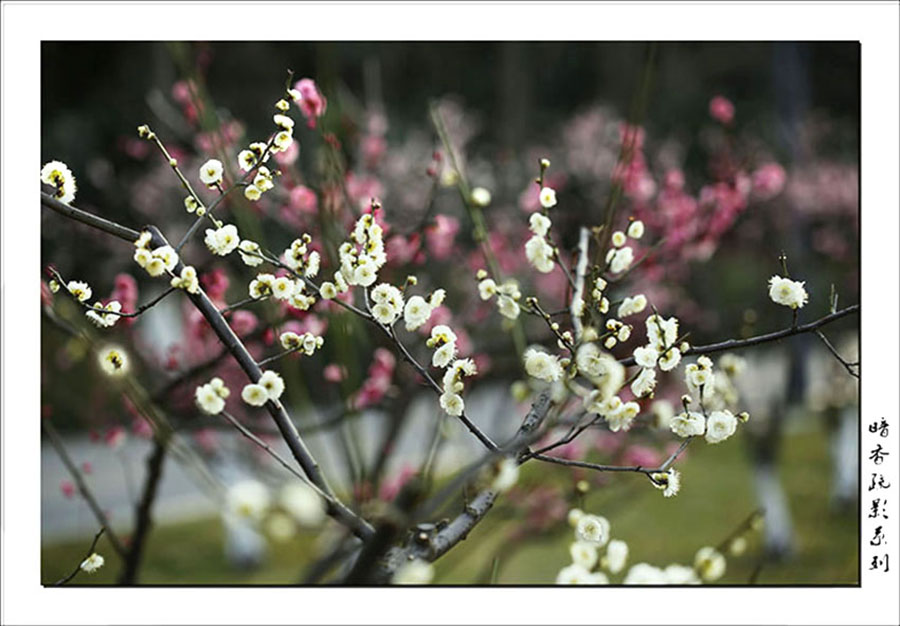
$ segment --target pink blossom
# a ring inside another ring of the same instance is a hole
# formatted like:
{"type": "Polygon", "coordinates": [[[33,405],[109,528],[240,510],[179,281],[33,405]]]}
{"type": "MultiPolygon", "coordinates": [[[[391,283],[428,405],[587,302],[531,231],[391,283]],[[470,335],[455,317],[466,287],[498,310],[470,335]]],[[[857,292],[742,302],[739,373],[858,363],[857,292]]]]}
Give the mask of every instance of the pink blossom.
{"type": "Polygon", "coordinates": [[[709,105],[709,112],[712,118],[725,125],[729,124],[733,121],[735,113],[735,108],[732,102],[723,96],[717,95],[710,100],[709,105]]]}
{"type": "Polygon", "coordinates": [[[220,268],[217,268],[200,276],[201,285],[208,296],[214,303],[220,304],[224,302],[224,297],[230,282],[225,271],[220,268]]]}
{"type": "Polygon", "coordinates": [[[291,189],[289,196],[290,207],[299,212],[306,214],[313,214],[317,212],[318,208],[318,200],[315,192],[311,189],[303,185],[297,185],[291,189]]]}
{"type": "Polygon", "coordinates": [[[296,83],[294,87],[300,94],[300,99],[297,103],[303,114],[306,118],[308,127],[312,129],[316,127],[316,122],[318,118],[324,115],[327,107],[327,100],[319,91],[314,81],[308,78],[303,78],[296,83]]]}
{"type": "Polygon", "coordinates": [[[230,321],[232,329],[240,337],[245,336],[253,332],[256,328],[258,324],[258,318],[254,313],[244,310],[236,310],[231,315],[230,321]]]}
{"type": "Polygon", "coordinates": [[[379,493],[379,499],[386,502],[390,502],[394,500],[400,492],[403,487],[411,478],[415,476],[417,472],[416,468],[411,465],[406,464],[400,469],[398,473],[390,477],[382,483],[379,493]]]}
{"type": "Polygon", "coordinates": [[[131,426],[132,433],[136,436],[141,438],[148,439],[153,436],[153,430],[149,421],[141,415],[133,419],[131,426]]]}
{"type": "Polygon", "coordinates": [[[424,262],[424,256],[421,252],[421,239],[418,233],[414,233],[408,236],[396,235],[388,239],[385,245],[387,257],[392,264],[403,265],[414,261],[418,263],[424,262]]]}
{"type": "Polygon", "coordinates": [[[204,428],[196,431],[193,436],[194,440],[204,452],[211,453],[215,451],[218,443],[218,437],[213,428],[204,428]]]}
{"type": "Polygon", "coordinates": [[[75,492],[75,487],[73,483],[67,480],[63,480],[60,484],[60,489],[62,493],[65,497],[70,499],[74,496],[75,492]]]}
{"type": "Polygon", "coordinates": [[[92,463],[88,461],[84,461],[81,465],[82,472],[86,474],[91,474],[93,470],[92,463]]]}
{"type": "Polygon", "coordinates": [[[426,239],[429,250],[432,256],[438,260],[444,260],[448,258],[452,252],[455,239],[460,227],[459,220],[454,217],[439,214],[435,216],[434,223],[426,227],[426,239]]]}
{"type": "MultiPolygon", "coordinates": [[[[131,313],[137,310],[138,289],[136,280],[129,274],[123,273],[118,273],[114,280],[114,288],[109,300],[116,300],[120,302],[122,306],[122,311],[126,313],[131,313]]],[[[135,322],[137,318],[121,318],[119,322],[129,327],[135,322]]]]}
{"type": "Polygon", "coordinates": [[[760,198],[764,200],[772,198],[778,195],[783,190],[786,180],[786,174],[784,168],[780,165],[774,162],[765,164],[756,170],[752,175],[753,189],[754,193],[760,198]]]}
{"type": "Polygon", "coordinates": [[[383,156],[387,149],[387,144],[384,137],[376,135],[369,135],[364,138],[362,142],[362,151],[363,157],[368,167],[374,167],[383,156]]]}
{"type": "Polygon", "coordinates": [[[111,426],[105,433],[104,438],[106,445],[113,449],[117,449],[124,443],[126,436],[125,429],[119,425],[111,426]]]}
{"type": "Polygon", "coordinates": [[[277,163],[282,166],[285,167],[292,165],[298,159],[300,152],[300,144],[298,140],[294,139],[285,150],[275,153],[274,158],[277,163]]]}
{"type": "Polygon", "coordinates": [[[632,445],[625,450],[622,457],[622,465],[637,466],[648,468],[653,468],[658,467],[661,463],[662,459],[658,451],[650,447],[639,445],[632,445]]]}
{"type": "Polygon", "coordinates": [[[323,372],[323,376],[326,381],[334,383],[340,382],[346,379],[348,373],[346,367],[335,363],[331,363],[324,368],[323,372]]]}
{"type": "Polygon", "coordinates": [[[369,175],[358,175],[351,172],[346,175],[346,186],[348,194],[360,210],[367,210],[370,206],[372,198],[382,198],[384,190],[383,186],[377,178],[369,175]]]}

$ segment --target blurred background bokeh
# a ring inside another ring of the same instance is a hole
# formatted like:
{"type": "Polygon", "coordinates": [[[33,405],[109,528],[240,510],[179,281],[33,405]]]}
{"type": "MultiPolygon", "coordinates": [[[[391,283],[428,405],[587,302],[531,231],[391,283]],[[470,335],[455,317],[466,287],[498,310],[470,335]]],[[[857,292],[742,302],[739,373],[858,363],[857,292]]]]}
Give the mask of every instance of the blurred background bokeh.
{"type": "MultiPolygon", "coordinates": [[[[485,216],[503,270],[559,309],[566,284],[560,272],[535,278],[522,253],[540,157],[552,160],[548,179],[560,195],[553,222],[562,249],[573,250],[581,224],[601,224],[618,180],[620,214],[644,220],[647,258],[623,286],[622,294],[644,292],[664,315],[677,315],[695,345],[755,335],[790,326],[791,314],[768,299],[766,284],[786,254],[791,277],[805,281],[810,297],[802,322],[826,315],[836,292],[839,307],[859,302],[859,45],[849,42],[564,43],[560,42],[45,42],[42,47],[42,158],[64,160],[79,179],[75,205],[135,228],[153,222],[176,241],[191,223],[176,179],[150,143],[138,140],[136,126],[148,122],[188,173],[209,157],[221,157],[233,171],[237,151],[271,132],[272,104],[283,95],[287,71],[314,79],[329,105],[315,130],[298,121],[299,152],[282,162],[284,188],[253,205],[236,196],[224,207],[242,232],[279,251],[305,231],[333,249],[344,238],[347,220],[376,196],[384,205],[392,283],[414,272],[424,289],[447,288],[446,312],[481,369],[467,402],[472,418],[492,434],[511,435],[529,401],[509,391],[523,376],[510,329],[478,295],[473,273],[484,265],[430,114],[439,110],[470,183],[492,192],[485,216]],[[641,128],[637,159],[618,165],[625,125],[641,128]]],[[[852,584],[858,583],[858,403],[853,380],[812,334],[746,351],[738,405],[754,416],[747,428],[723,444],[692,446],[678,464],[684,483],[679,496],[665,500],[640,474],[600,475],[529,463],[517,487],[465,541],[437,564],[437,583],[551,583],[569,561],[566,510],[576,506],[609,518],[613,536],[629,541],[632,562],[688,563],[700,545],[718,545],[762,505],[768,522],[729,563],[723,583],[852,584]]],[[[428,454],[439,412],[411,374],[358,320],[324,307],[303,314],[262,303],[232,320],[258,357],[277,351],[275,328],[320,331],[327,339],[322,353],[279,363],[292,413],[326,470],[362,511],[379,499],[390,500],[428,454]],[[394,437],[389,460],[378,455],[385,439],[394,437]]],[[[146,583],[297,583],[335,541],[336,529],[318,519],[265,524],[246,537],[230,527],[193,473],[168,456],[139,581],[146,583]]],[[[42,418],[51,420],[123,536],[128,537],[150,450],[150,430],[137,407],[97,373],[87,344],[45,316],[42,338],[42,418]]],[[[251,474],[277,493],[285,477],[219,423],[199,416],[192,402],[193,387],[216,373],[240,389],[240,372],[223,362],[180,384],[178,378],[218,354],[218,346],[183,302],[170,298],[134,323],[101,332],[134,356],[136,382],[151,395],[207,470],[227,485],[251,474]]],[[[45,211],[42,220],[42,263],[91,284],[97,296],[151,298],[160,288],[131,262],[128,246],[45,211]]],[[[42,580],[52,583],[80,560],[97,526],[51,446],[42,453],[42,580]]],[[[568,455],[604,462],[652,463],[664,457],[674,439],[648,404],[630,433],[592,432],[568,455]]],[[[244,298],[251,271],[234,259],[212,260],[197,237],[184,251],[203,276],[204,288],[230,303],[244,298]]],[[[438,431],[440,476],[447,477],[480,453],[467,432],[450,421],[438,431]]],[[[858,356],[857,318],[851,316],[827,328],[827,335],[851,361],[858,356]]],[[[115,582],[120,564],[106,545],[108,567],[76,582],[115,582]]],[[[84,324],[76,308],[57,295],[51,305],[59,319],[84,324]]],[[[675,402],[683,391],[679,374],[657,389],[657,399],[675,402]]],[[[545,326],[522,320],[529,343],[553,344],[545,326]]],[[[260,434],[268,435],[266,417],[234,411],[260,434]]]]}

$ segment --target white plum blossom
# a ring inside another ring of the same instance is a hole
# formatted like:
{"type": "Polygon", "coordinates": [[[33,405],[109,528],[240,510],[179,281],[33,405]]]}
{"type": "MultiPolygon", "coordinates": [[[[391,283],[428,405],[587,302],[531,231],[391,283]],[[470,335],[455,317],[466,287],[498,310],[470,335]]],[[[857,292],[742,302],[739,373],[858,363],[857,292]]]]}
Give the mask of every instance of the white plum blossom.
{"type": "Polygon", "coordinates": [[[599,557],[597,547],[595,543],[584,541],[576,541],[570,544],[569,550],[573,563],[582,567],[589,571],[596,565],[599,557]]]}
{"type": "Polygon", "coordinates": [[[277,278],[272,282],[271,289],[273,297],[278,300],[288,300],[295,294],[295,284],[293,280],[285,275],[277,278]]]}
{"type": "Polygon", "coordinates": [[[563,371],[561,366],[557,357],[541,350],[534,348],[529,348],[524,355],[524,363],[526,371],[532,377],[549,382],[554,382],[558,380],[562,377],[563,371]]]}
{"type": "Polygon", "coordinates": [[[608,424],[610,432],[617,432],[620,430],[629,430],[633,421],[640,411],[640,405],[636,402],[631,401],[621,404],[615,410],[608,412],[604,415],[608,424]]]}
{"type": "Polygon", "coordinates": [[[618,539],[609,540],[607,547],[606,555],[603,560],[603,565],[612,573],[618,573],[623,569],[626,564],[629,550],[626,542],[618,539]]]}
{"type": "Polygon", "coordinates": [[[665,568],[664,573],[667,579],[668,584],[676,585],[695,584],[701,584],[694,568],[678,564],[671,564],[665,568]]]}
{"type": "Polygon", "coordinates": [[[717,580],[724,575],[726,568],[726,562],[725,557],[714,548],[709,546],[706,546],[699,549],[695,556],[694,567],[704,581],[711,582],[717,580]]]}
{"type": "Polygon", "coordinates": [[[183,289],[189,293],[194,294],[198,293],[199,289],[199,281],[196,270],[193,266],[189,266],[185,265],[182,269],[179,276],[171,278],[170,285],[173,287],[183,289]]]}
{"type": "Polygon", "coordinates": [[[116,347],[110,347],[99,351],[98,358],[101,369],[108,375],[112,377],[119,377],[127,373],[129,366],[128,358],[124,350],[116,347]]]}
{"type": "Polygon", "coordinates": [[[635,380],[631,383],[631,389],[636,397],[642,397],[652,392],[656,385],[656,373],[654,369],[650,368],[644,368],[635,380]]]}
{"type": "Polygon", "coordinates": [[[556,583],[559,584],[584,585],[595,585],[608,584],[608,578],[601,572],[591,572],[579,564],[574,563],[560,570],[557,576],[556,583]]]}
{"type": "Polygon", "coordinates": [[[105,561],[104,557],[99,554],[94,552],[82,561],[79,568],[90,575],[98,570],[104,565],[105,561]]]}
{"type": "Polygon", "coordinates": [[[551,220],[540,212],[536,212],[531,214],[529,221],[530,230],[536,235],[541,237],[545,237],[551,225],[551,220]]]}
{"type": "Polygon", "coordinates": [[[513,298],[505,294],[498,295],[497,304],[499,313],[508,319],[514,320],[518,318],[521,310],[517,301],[513,298]]]}
{"type": "Polygon", "coordinates": [[[557,203],[556,191],[552,188],[544,186],[539,193],[539,199],[541,206],[545,209],[549,209],[555,206],[557,203]]]}
{"type": "Polygon", "coordinates": [[[53,160],[42,166],[41,173],[41,180],[42,182],[55,188],[54,197],[61,202],[68,204],[74,199],[77,189],[76,181],[74,176],[66,164],[60,161],[53,160]]]}
{"type": "Polygon", "coordinates": [[[717,410],[710,413],[707,421],[706,434],[706,441],[711,444],[715,444],[724,441],[736,432],[738,420],[729,410],[717,410]]]}
{"type": "Polygon", "coordinates": [[[249,184],[245,186],[243,192],[246,199],[252,202],[256,202],[261,198],[263,191],[261,188],[254,184],[249,184]]]}
{"type": "Polygon", "coordinates": [[[292,482],[285,485],[281,490],[279,500],[282,508],[302,526],[312,528],[319,527],[325,522],[327,515],[324,500],[310,487],[300,482],[292,482]]]}
{"type": "Polygon", "coordinates": [[[472,203],[476,206],[484,208],[490,205],[492,197],[490,191],[482,187],[476,187],[471,190],[470,198],[472,203]]]}
{"type": "Polygon", "coordinates": [[[646,308],[647,300],[643,294],[638,294],[632,297],[625,297],[619,307],[617,313],[618,318],[623,318],[641,312],[646,308]]]}
{"type": "Polygon", "coordinates": [[[676,367],[680,363],[682,355],[681,351],[678,348],[672,347],[664,351],[663,353],[659,358],[657,364],[661,371],[670,371],[676,367]]]}
{"type": "Polygon", "coordinates": [[[643,222],[639,220],[634,220],[629,226],[627,230],[627,235],[634,239],[640,239],[643,235],[645,230],[643,222]]]}
{"type": "Polygon", "coordinates": [[[215,385],[211,382],[197,387],[195,391],[195,401],[198,407],[206,413],[212,415],[219,414],[225,407],[225,399],[228,395],[228,389],[224,385],[220,387],[215,385]]]}
{"type": "Polygon", "coordinates": [[[678,320],[674,317],[667,319],[655,314],[648,317],[645,322],[648,340],[652,346],[661,352],[666,348],[672,346],[676,341],[678,337],[678,320]]]}
{"type": "Polygon", "coordinates": [[[98,310],[90,310],[86,311],[86,315],[93,323],[99,327],[104,328],[112,327],[120,317],[117,313],[121,312],[122,306],[120,302],[114,300],[104,305],[100,302],[95,302],[92,308],[98,310]]]}
{"type": "Polygon", "coordinates": [[[615,274],[623,272],[630,267],[634,260],[634,256],[633,249],[629,246],[625,246],[617,249],[611,249],[607,255],[607,261],[611,272],[615,274]]]}
{"type": "Polygon", "coordinates": [[[584,514],[582,510],[578,508],[573,508],[568,512],[567,516],[567,520],[568,524],[574,528],[576,527],[578,522],[584,514]]]}
{"type": "Polygon", "coordinates": [[[478,283],[479,295],[482,300],[488,300],[497,293],[497,286],[494,280],[490,278],[485,278],[478,283]]]}
{"type": "Polygon", "coordinates": [[[283,380],[279,373],[271,370],[268,370],[263,372],[257,384],[265,389],[269,399],[273,400],[278,400],[286,387],[283,380]]]}
{"type": "Polygon", "coordinates": [[[210,159],[200,167],[199,174],[200,180],[209,187],[213,187],[222,182],[223,172],[224,171],[223,164],[218,159],[210,159]]]}
{"type": "Polygon", "coordinates": [[[268,392],[266,388],[259,384],[248,384],[243,388],[241,396],[246,403],[252,406],[264,406],[269,399],[268,392]]]}
{"type": "Polygon", "coordinates": [[[624,585],[639,585],[668,584],[668,578],[662,569],[646,563],[638,563],[631,566],[623,581],[624,585]]]}
{"type": "Polygon", "coordinates": [[[804,287],[806,281],[794,281],[774,274],[769,281],[769,296],[772,301],[795,310],[803,307],[808,301],[808,294],[804,287]]]}
{"type": "Polygon", "coordinates": [[[242,240],[239,245],[239,253],[244,264],[250,267],[255,267],[263,263],[263,259],[261,255],[260,247],[256,242],[249,240],[242,240]]]}
{"type": "Polygon", "coordinates": [[[276,278],[273,274],[265,273],[259,273],[257,277],[250,282],[248,290],[250,297],[257,299],[259,299],[267,297],[273,293],[273,289],[276,278]]]}
{"type": "Polygon", "coordinates": [[[664,497],[671,497],[677,494],[680,488],[680,473],[676,470],[671,468],[664,472],[658,472],[650,475],[654,486],[663,491],[664,497]]]}
{"type": "Polygon", "coordinates": [[[444,392],[439,397],[439,403],[441,407],[448,415],[457,417],[463,414],[465,406],[463,398],[459,394],[450,392],[444,392]]]}
{"type": "Polygon", "coordinates": [[[86,282],[72,280],[67,285],[67,289],[71,295],[81,302],[84,302],[91,298],[92,294],[92,290],[86,282]]]}
{"type": "Polygon", "coordinates": [[[651,345],[637,347],[633,353],[636,364],[644,368],[655,368],[659,355],[658,351],[651,345]]]}
{"type": "Polygon", "coordinates": [[[387,326],[391,325],[404,313],[404,301],[402,293],[398,288],[387,283],[381,283],[371,290],[371,299],[374,303],[371,309],[374,318],[380,323],[387,326]]]}
{"type": "Polygon", "coordinates": [[[268,510],[271,504],[271,498],[268,488],[263,484],[253,479],[246,479],[234,483],[229,489],[226,495],[226,501],[229,511],[240,518],[260,521],[268,510]]]}
{"type": "Polygon", "coordinates": [[[452,361],[456,354],[456,342],[457,336],[448,326],[440,324],[432,328],[431,335],[425,344],[430,348],[436,348],[432,358],[432,366],[440,368],[446,367],[452,361]]]}
{"type": "Polygon", "coordinates": [[[609,541],[610,523],[605,517],[589,514],[583,514],[578,521],[575,530],[575,535],[578,540],[585,541],[596,545],[601,548],[609,541]]]}
{"type": "Polygon", "coordinates": [[[204,241],[208,249],[213,253],[217,255],[224,256],[230,253],[240,245],[240,238],[236,227],[232,224],[228,224],[216,229],[206,229],[204,241]]]}
{"type": "Polygon", "coordinates": [[[554,267],[554,249],[541,235],[534,235],[525,244],[526,257],[533,267],[542,273],[548,273],[552,271],[554,267]]]}
{"type": "Polygon", "coordinates": [[[406,562],[399,566],[393,575],[392,580],[392,584],[399,585],[425,585],[430,583],[434,577],[434,565],[421,559],[415,559],[406,562]]]}
{"type": "Polygon", "coordinates": [[[706,426],[706,422],[703,414],[695,411],[685,411],[672,418],[669,424],[671,431],[677,435],[684,438],[694,436],[699,436],[704,434],[706,426]]]}
{"type": "Polygon", "coordinates": [[[506,492],[514,486],[518,480],[519,476],[519,463],[513,458],[507,458],[500,462],[497,473],[491,485],[491,490],[500,493],[506,492]]]}
{"type": "Polygon", "coordinates": [[[433,309],[427,301],[421,296],[416,295],[409,298],[405,305],[403,313],[406,330],[413,331],[427,323],[430,318],[433,309]]]}
{"type": "Polygon", "coordinates": [[[627,242],[627,238],[625,234],[621,231],[615,231],[611,237],[611,242],[613,246],[617,248],[621,248],[627,242]]]}

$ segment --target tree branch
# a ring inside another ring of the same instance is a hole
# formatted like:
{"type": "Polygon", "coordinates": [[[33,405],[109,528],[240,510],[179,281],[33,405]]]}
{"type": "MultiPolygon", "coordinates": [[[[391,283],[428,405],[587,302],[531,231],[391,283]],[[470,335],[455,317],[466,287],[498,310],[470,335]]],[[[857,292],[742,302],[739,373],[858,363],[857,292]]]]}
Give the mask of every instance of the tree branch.
{"type": "MultiPolygon", "coordinates": [[[[823,326],[839,319],[860,311],[860,305],[856,304],[827,315],[815,321],[766,334],[740,340],[732,339],[703,346],[693,346],[682,354],[686,356],[696,354],[708,354],[716,352],[747,347],[775,341],[795,335],[814,331],[823,326]]],[[[619,360],[622,365],[630,366],[635,364],[634,356],[619,360]]]]}

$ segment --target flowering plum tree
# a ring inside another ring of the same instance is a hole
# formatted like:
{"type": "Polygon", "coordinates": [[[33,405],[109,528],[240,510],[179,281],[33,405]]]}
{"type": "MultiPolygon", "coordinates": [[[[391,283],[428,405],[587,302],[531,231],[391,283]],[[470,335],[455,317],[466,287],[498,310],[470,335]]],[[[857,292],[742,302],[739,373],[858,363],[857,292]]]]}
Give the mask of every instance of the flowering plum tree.
{"type": "MultiPolygon", "coordinates": [[[[470,183],[458,136],[460,111],[436,104],[430,112],[439,143],[421,177],[428,185],[416,221],[385,198],[404,204],[403,167],[390,168],[399,189],[385,189],[371,167],[386,158],[385,119],[372,113],[359,142],[361,169],[348,172],[338,138],[324,129],[327,99],[312,79],[290,79],[274,105],[269,133],[255,141],[243,141],[233,122],[199,134],[197,165],[145,123],[137,128],[138,139],[153,146],[174,176],[192,223],[177,241],[155,224],[130,227],[77,207],[75,177],[67,164],[53,160],[42,166],[42,207],[125,242],[134,264],[163,289],[141,306],[132,273],[122,272],[109,299],[91,276],[68,276],[60,267],[48,266],[42,307],[47,319],[88,346],[154,447],[129,542],[118,537],[48,418],[41,423],[73,475],[64,491],[84,497],[123,563],[120,582],[136,583],[162,463],[168,453],[191,470],[231,516],[277,537],[331,518],[339,531],[310,577],[349,584],[428,583],[434,578],[434,563],[460,543],[505,497],[530,520],[532,529],[572,525],[571,564],[545,578],[560,583],[687,584],[719,580],[726,570],[725,554],[746,550],[746,533],[759,528],[763,515],[756,511],[719,543],[699,547],[692,563],[663,566],[627,562],[641,551],[616,538],[608,518],[580,509],[551,486],[537,485],[527,497],[516,487],[522,466],[556,466],[576,477],[636,473],[668,499],[689,488],[676,466],[690,444],[716,445],[738,434],[750,417],[734,385],[745,363],[734,351],[814,332],[854,374],[820,329],[859,310],[859,304],[839,309],[833,296],[820,316],[799,319],[811,299],[804,282],[791,278],[784,255],[779,275],[758,275],[758,290],[792,313],[783,330],[696,346],[685,323],[668,308],[674,299],[663,278],[685,273],[684,258],[708,258],[748,203],[781,193],[786,175],[778,164],[766,161],[750,174],[721,154],[717,177],[696,198],[687,193],[680,170],[668,170],[659,190],[644,156],[645,131],[634,123],[619,126],[617,153],[605,173],[571,146],[568,173],[543,155],[533,161],[532,180],[517,200],[524,214],[512,217],[488,213],[496,193],[470,183]],[[351,475],[350,490],[336,489],[329,478],[337,469],[319,464],[290,411],[292,385],[342,389],[337,425],[373,405],[396,412],[383,442],[360,442],[370,453],[347,457],[351,475]],[[217,447],[213,424],[234,429],[289,474],[290,480],[262,477],[223,486],[207,466],[217,447]],[[511,436],[498,437],[470,415],[468,389],[482,374],[505,367],[516,380],[510,393],[522,408],[511,436]],[[408,401],[421,386],[431,394],[435,426],[424,464],[385,476],[408,401]],[[182,297],[187,328],[178,351],[159,364],[130,328],[160,302],[182,297]],[[437,481],[433,465],[444,422],[456,421],[481,448],[481,454],[437,481]],[[602,450],[604,436],[623,440],[648,425],[669,434],[665,456],[637,441],[618,464],[589,461],[585,445],[602,450]],[[602,213],[585,212],[573,226],[565,180],[606,175],[608,200],[602,213]],[[340,359],[299,376],[296,361],[338,354],[325,344],[351,332],[379,344],[360,368],[345,345],[340,359]],[[319,184],[300,173],[298,129],[321,144],[319,184]],[[462,254],[455,238],[469,227],[474,248],[444,281],[424,264],[462,254]],[[468,222],[437,210],[436,198],[444,188],[455,188],[468,222]],[[268,237],[258,226],[261,217],[271,217],[279,227],[268,237]],[[242,285],[240,297],[227,304],[225,296],[231,281],[242,285]],[[462,498],[461,510],[443,518],[447,499],[462,498]],[[477,330],[493,324],[505,332],[494,336],[477,330]],[[290,460],[277,451],[273,437],[288,448],[290,460]],[[194,422],[205,427],[186,440],[194,422]],[[265,412],[274,428],[257,419],[265,412]],[[282,485],[277,500],[271,486],[282,485]]],[[[204,106],[192,83],[180,83],[175,91],[188,119],[204,106]]],[[[718,95],[708,104],[711,117],[726,128],[735,122],[735,106],[718,95]]],[[[80,569],[89,573],[104,565],[95,540],[80,569]]],[[[566,139],[582,142],[587,128],[566,139]]],[[[576,491],[586,491],[589,482],[580,477],[576,491]]]]}

